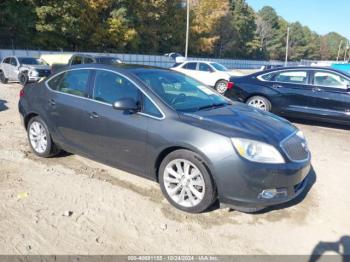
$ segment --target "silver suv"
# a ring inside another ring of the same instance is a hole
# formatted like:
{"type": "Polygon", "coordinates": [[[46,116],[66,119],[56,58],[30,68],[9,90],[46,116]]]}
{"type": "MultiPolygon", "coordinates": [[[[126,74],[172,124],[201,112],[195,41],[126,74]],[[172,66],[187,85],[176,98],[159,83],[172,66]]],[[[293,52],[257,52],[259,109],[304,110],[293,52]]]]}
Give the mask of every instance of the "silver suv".
{"type": "Polygon", "coordinates": [[[42,78],[50,75],[51,71],[50,67],[47,63],[40,59],[32,57],[19,57],[13,56],[11,57],[5,57],[2,61],[0,65],[0,81],[5,84],[9,81],[16,81],[20,82],[20,84],[24,85],[29,82],[35,82],[42,78]]]}

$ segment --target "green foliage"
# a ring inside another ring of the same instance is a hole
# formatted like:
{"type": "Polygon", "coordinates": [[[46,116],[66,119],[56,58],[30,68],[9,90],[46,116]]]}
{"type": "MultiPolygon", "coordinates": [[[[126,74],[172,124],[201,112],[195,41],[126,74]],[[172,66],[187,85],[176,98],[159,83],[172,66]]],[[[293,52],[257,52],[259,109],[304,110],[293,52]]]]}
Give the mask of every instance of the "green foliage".
{"type": "Polygon", "coordinates": [[[0,46],[4,46],[16,47],[16,43],[31,43],[31,38],[35,33],[35,16],[34,7],[33,3],[29,0],[2,0],[0,3],[0,46]]]}
{"type": "MultiPolygon", "coordinates": [[[[186,0],[32,0],[1,0],[0,5],[0,48],[35,48],[57,50],[112,52],[164,53],[174,51],[184,53],[186,24],[186,0]]],[[[342,41],[339,58],[344,59],[344,50],[349,40],[334,32],[321,36],[298,22],[289,23],[279,16],[272,7],[266,6],[256,13],[244,0],[190,0],[190,31],[189,54],[195,56],[210,56],[236,58],[284,60],[285,55],[287,27],[290,28],[289,60],[310,59],[336,59],[338,55],[338,48],[342,41]]]]}

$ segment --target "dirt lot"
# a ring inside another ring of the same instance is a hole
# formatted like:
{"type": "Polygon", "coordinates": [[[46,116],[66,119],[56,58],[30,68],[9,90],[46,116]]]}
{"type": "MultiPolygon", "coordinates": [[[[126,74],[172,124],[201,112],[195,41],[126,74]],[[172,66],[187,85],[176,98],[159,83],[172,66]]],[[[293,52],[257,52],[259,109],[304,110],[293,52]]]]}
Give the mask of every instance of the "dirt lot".
{"type": "Polygon", "coordinates": [[[251,254],[303,254],[320,253],[334,248],[337,252],[350,254],[350,130],[340,127],[316,126],[312,124],[297,124],[304,132],[308,139],[313,156],[315,182],[306,196],[299,204],[279,207],[260,214],[252,215],[221,209],[198,215],[185,214],[172,208],[163,198],[157,184],[83,158],[75,155],[66,155],[50,159],[39,159],[30,152],[25,133],[20,123],[17,107],[18,95],[21,86],[16,84],[0,85],[0,254],[251,254]],[[63,216],[67,210],[73,212],[70,216],[63,216]]]}

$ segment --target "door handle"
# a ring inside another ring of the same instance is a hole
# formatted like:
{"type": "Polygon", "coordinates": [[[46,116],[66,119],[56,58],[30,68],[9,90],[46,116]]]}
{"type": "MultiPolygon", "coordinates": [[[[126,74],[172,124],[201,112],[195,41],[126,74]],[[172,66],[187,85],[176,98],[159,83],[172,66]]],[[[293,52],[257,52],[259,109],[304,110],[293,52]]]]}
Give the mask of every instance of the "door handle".
{"type": "Polygon", "coordinates": [[[89,114],[91,119],[94,119],[99,118],[99,115],[95,112],[93,112],[89,114]]]}
{"type": "Polygon", "coordinates": [[[282,88],[283,86],[279,84],[273,84],[272,87],[275,88],[282,88]]]}
{"type": "Polygon", "coordinates": [[[314,92],[319,92],[323,90],[317,87],[315,87],[312,89],[314,92]]]}
{"type": "Polygon", "coordinates": [[[54,99],[50,99],[49,101],[49,105],[53,106],[57,104],[56,103],[54,99]]]}

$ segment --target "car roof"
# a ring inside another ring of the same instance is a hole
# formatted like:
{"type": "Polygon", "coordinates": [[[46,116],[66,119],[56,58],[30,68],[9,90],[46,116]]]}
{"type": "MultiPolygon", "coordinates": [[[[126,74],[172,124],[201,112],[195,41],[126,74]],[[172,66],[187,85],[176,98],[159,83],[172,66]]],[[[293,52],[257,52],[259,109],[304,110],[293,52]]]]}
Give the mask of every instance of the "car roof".
{"type": "Polygon", "coordinates": [[[149,72],[153,71],[154,72],[165,71],[169,71],[174,72],[169,69],[151,66],[135,64],[117,64],[113,65],[101,64],[97,64],[91,63],[93,64],[82,64],[61,68],[57,73],[64,71],[67,71],[71,69],[84,69],[88,68],[95,69],[105,69],[109,70],[126,74],[133,74],[137,72],[144,72],[148,71],[149,72]]]}
{"type": "Polygon", "coordinates": [[[208,61],[194,60],[189,60],[187,61],[182,62],[182,64],[190,62],[197,63],[218,63],[214,61],[208,61]]]}
{"type": "Polygon", "coordinates": [[[295,66],[293,67],[285,67],[275,68],[267,70],[257,72],[252,74],[257,76],[260,75],[271,73],[283,71],[294,70],[326,70],[335,72],[340,73],[344,75],[350,76],[344,71],[340,70],[329,67],[325,67],[309,66],[295,66]]]}

